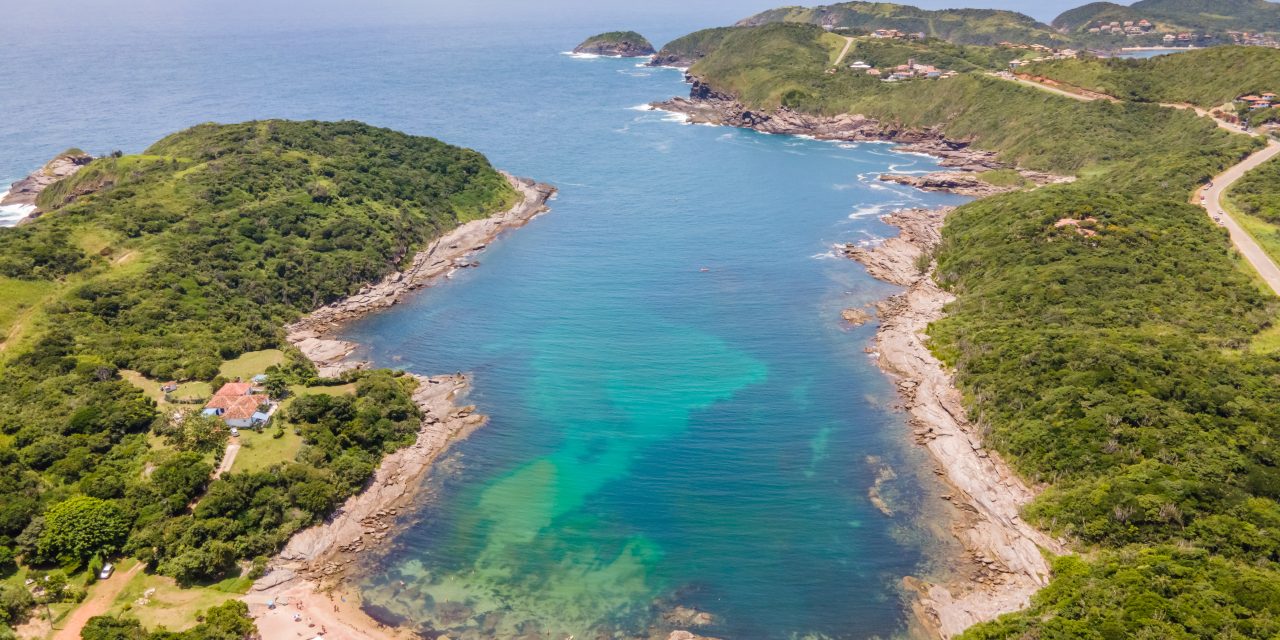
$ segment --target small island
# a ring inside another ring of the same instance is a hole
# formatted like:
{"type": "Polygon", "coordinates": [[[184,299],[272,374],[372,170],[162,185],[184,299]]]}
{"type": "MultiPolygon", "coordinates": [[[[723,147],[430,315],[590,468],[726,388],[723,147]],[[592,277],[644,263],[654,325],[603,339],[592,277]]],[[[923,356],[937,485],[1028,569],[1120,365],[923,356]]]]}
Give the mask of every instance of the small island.
{"type": "Polygon", "coordinates": [[[593,36],[585,40],[574,49],[572,53],[626,57],[646,57],[654,55],[656,52],[652,44],[642,35],[633,31],[614,31],[593,36]]]}

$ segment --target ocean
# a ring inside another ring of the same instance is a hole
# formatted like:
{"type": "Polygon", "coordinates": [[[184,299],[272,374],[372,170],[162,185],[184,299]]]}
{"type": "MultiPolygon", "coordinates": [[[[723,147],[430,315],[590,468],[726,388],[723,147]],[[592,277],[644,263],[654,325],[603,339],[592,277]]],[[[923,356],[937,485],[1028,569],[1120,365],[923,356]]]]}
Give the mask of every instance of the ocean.
{"type": "MultiPolygon", "coordinates": [[[[518,28],[383,27],[152,33],[142,39],[111,32],[80,34],[73,51],[52,52],[33,39],[8,46],[0,70],[8,78],[38,68],[40,80],[0,95],[0,178],[18,179],[67,146],[95,153],[140,151],[164,135],[199,122],[272,118],[356,119],[479,149],[497,166],[559,187],[551,212],[504,236],[478,257],[480,265],[346,331],[378,365],[425,373],[473,372],[471,402],[492,421],[448,454],[430,475],[424,504],[357,583],[379,617],[459,637],[636,637],[682,626],[690,608],[715,617],[700,633],[736,639],[892,637],[906,632],[909,616],[900,578],[930,572],[945,549],[932,462],[911,441],[892,386],[868,353],[876,326],[848,327],[839,315],[896,292],[832,250],[835,243],[873,242],[895,233],[877,217],[898,207],[958,204],[965,199],[877,182],[881,171],[929,171],[935,163],[884,144],[842,144],[688,124],[642,105],[687,92],[679,70],[642,68],[635,60],[575,57],[563,53],[590,33],[562,26],[524,25],[518,28]],[[873,486],[890,508],[884,513],[871,500],[873,486]]],[[[655,41],[699,27],[668,24],[655,41]]]]}

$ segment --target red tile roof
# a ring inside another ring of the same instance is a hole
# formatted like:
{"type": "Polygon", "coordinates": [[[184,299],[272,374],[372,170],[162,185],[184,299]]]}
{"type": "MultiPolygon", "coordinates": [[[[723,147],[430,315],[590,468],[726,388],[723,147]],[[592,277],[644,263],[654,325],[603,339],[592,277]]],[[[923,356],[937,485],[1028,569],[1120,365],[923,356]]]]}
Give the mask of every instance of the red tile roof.
{"type": "Polygon", "coordinates": [[[242,382],[230,382],[223,385],[215,394],[215,396],[245,396],[253,392],[253,387],[252,383],[242,382]]]}
{"type": "Polygon", "coordinates": [[[257,412],[259,406],[269,401],[268,397],[264,395],[252,395],[235,398],[221,417],[225,420],[236,419],[247,419],[257,412]]]}

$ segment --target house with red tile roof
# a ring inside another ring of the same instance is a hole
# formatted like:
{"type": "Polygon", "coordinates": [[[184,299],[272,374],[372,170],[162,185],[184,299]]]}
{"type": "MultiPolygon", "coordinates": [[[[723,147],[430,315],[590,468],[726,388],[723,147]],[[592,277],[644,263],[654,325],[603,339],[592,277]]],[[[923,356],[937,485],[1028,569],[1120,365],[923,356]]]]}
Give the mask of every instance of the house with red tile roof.
{"type": "Polygon", "coordinates": [[[266,395],[261,393],[251,383],[233,382],[226,384],[218,390],[206,405],[202,413],[218,417],[230,427],[245,428],[268,422],[278,406],[266,395]]]}

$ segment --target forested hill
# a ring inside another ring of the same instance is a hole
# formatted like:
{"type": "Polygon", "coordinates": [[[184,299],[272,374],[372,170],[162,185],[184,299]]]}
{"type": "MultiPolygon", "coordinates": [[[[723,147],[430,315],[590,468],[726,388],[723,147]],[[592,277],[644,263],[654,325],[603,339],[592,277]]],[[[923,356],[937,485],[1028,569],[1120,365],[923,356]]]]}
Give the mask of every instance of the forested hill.
{"type": "MultiPolygon", "coordinates": [[[[165,138],[141,154],[100,158],[40,195],[44,215],[27,225],[0,230],[0,290],[4,295],[0,389],[0,577],[13,574],[15,553],[26,571],[80,571],[124,552],[185,584],[241,574],[238,562],[271,554],[296,530],[318,520],[366,481],[384,453],[414,441],[419,413],[409,398],[414,380],[386,371],[362,372],[342,381],[317,380],[311,364],[285,344],[281,325],[394,270],[403,259],[448,228],[512,205],[518,194],[478,152],[355,122],[261,121],[232,125],[202,125],[165,138]],[[226,360],[268,348],[285,349],[283,360],[266,369],[268,393],[292,405],[274,420],[275,434],[255,434],[259,449],[242,453],[232,473],[210,478],[228,436],[221,420],[194,414],[172,417],[199,407],[158,395],[161,381],[217,387],[226,360]],[[259,457],[243,472],[238,465],[249,454],[259,457]]],[[[0,583],[0,632],[22,612],[26,589],[0,583]]],[[[75,598],[58,590],[43,598],[75,598]]]]}
{"type": "Polygon", "coordinates": [[[1028,44],[1063,45],[1069,40],[1050,27],[1026,15],[1012,11],[981,9],[959,9],[927,10],[908,5],[873,2],[846,2],[815,7],[786,7],[766,11],[740,21],[737,26],[755,26],[777,22],[797,22],[862,31],[881,29],[893,29],[909,33],[923,33],[929,36],[960,44],[995,44],[1004,40],[1028,44]]]}
{"type": "MultiPolygon", "coordinates": [[[[985,445],[999,451],[1026,478],[1047,488],[1023,514],[1028,521],[1068,540],[1076,554],[1054,559],[1052,582],[1022,611],[967,630],[965,640],[1048,638],[1249,638],[1271,640],[1280,636],[1280,355],[1275,338],[1277,301],[1259,288],[1231,248],[1226,234],[1189,200],[1195,188],[1262,145],[1261,140],[1225,132],[1195,113],[1147,103],[1074,100],[973,70],[948,79],[883,82],[859,69],[830,68],[830,34],[811,24],[773,24],[735,30],[690,69],[700,94],[730,94],[757,117],[782,108],[811,115],[864,114],[901,128],[937,128],[950,138],[970,141],[1024,166],[1077,175],[1077,182],[985,198],[951,212],[938,251],[936,277],[957,299],[930,331],[932,349],[953,370],[970,415],[983,430],[985,445]],[[1088,235],[1058,224],[1064,219],[1094,221],[1088,235]]],[[[1175,93],[1219,71],[1214,56],[1178,57],[1132,66],[1131,86],[1168,87],[1175,93]],[[1155,75],[1162,65],[1207,65],[1182,69],[1188,86],[1155,75]]],[[[1242,203],[1263,215],[1270,202],[1265,185],[1242,194],[1242,203]]],[[[893,61],[900,52],[871,49],[864,54],[893,61]]],[[[980,51],[961,56],[980,68],[980,51]]],[[[1224,87],[1206,82],[1210,95],[1224,87]]]]}
{"type": "Polygon", "coordinates": [[[1141,0],[1128,6],[1109,2],[1094,2],[1065,12],[1053,20],[1053,27],[1070,32],[1077,32],[1099,22],[1149,20],[1161,31],[1184,31],[1218,33],[1228,30],[1256,32],[1280,32],[1280,4],[1266,0],[1141,0]]]}

